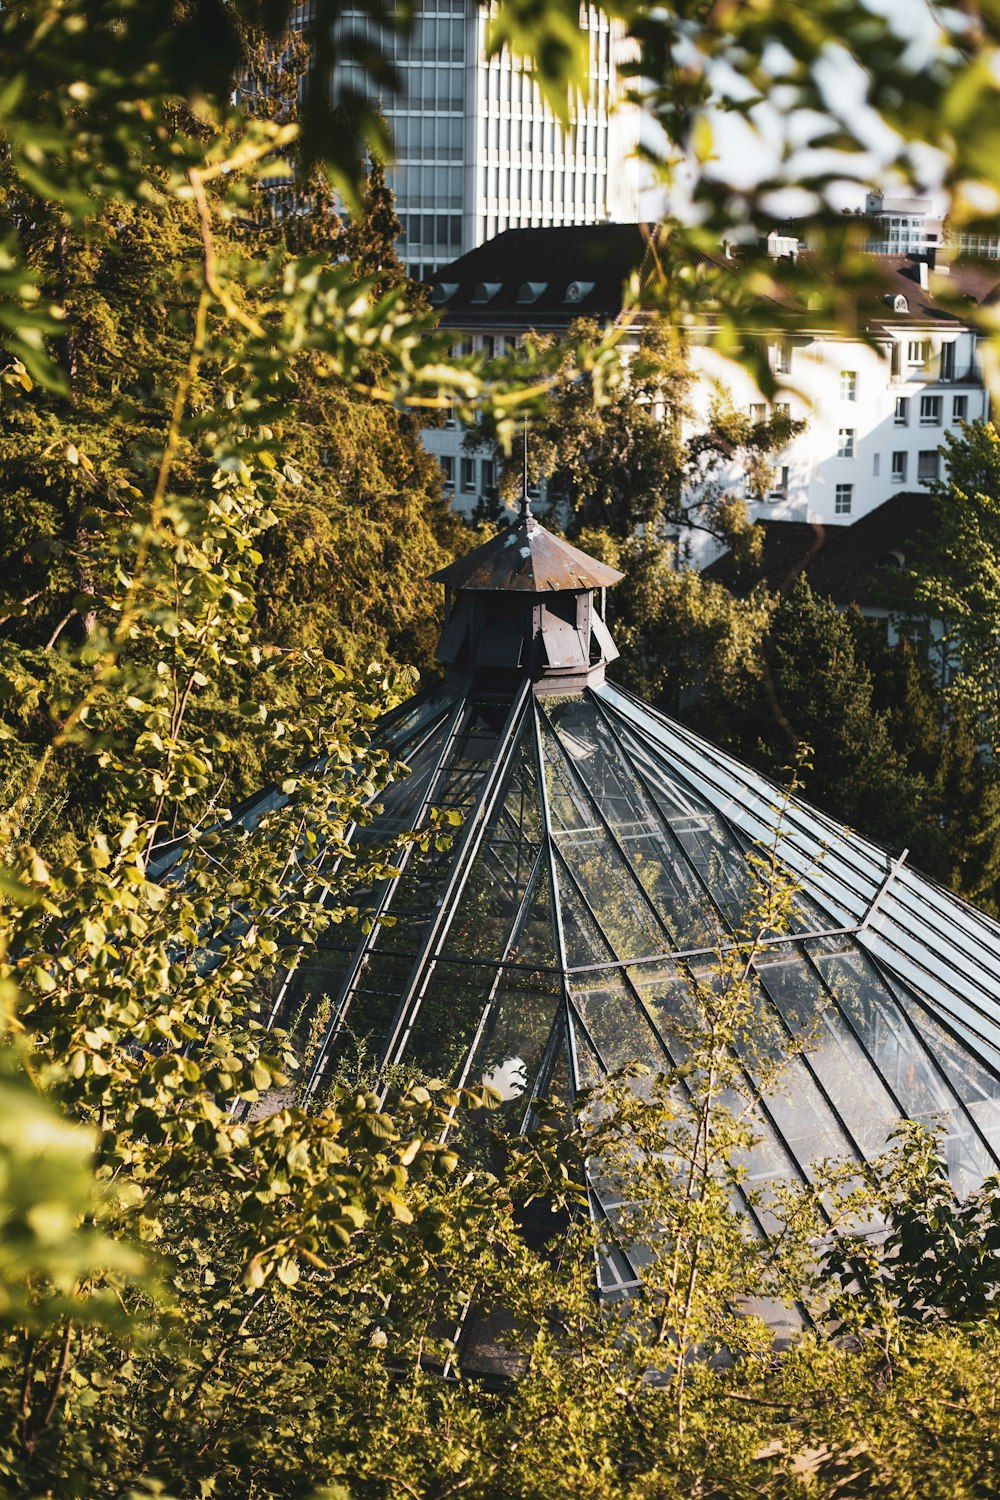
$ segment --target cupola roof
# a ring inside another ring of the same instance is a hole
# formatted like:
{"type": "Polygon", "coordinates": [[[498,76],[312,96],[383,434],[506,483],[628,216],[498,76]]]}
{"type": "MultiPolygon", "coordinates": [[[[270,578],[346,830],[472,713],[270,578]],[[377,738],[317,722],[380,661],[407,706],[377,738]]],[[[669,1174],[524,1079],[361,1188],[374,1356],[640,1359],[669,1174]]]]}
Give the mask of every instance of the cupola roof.
{"type": "Polygon", "coordinates": [[[543,594],[558,591],[574,591],[608,587],[618,583],[624,576],[620,571],[588,555],[542,526],[523,502],[518,516],[494,537],[432,575],[432,581],[440,582],[452,589],[543,594]]]}

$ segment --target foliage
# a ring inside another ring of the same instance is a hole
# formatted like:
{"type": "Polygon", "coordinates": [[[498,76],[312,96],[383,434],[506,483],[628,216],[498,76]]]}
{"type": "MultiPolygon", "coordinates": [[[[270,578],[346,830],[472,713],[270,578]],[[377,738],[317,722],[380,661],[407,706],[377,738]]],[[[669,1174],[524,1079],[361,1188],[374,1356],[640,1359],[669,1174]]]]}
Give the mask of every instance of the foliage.
{"type": "Polygon", "coordinates": [[[958,1200],[948,1178],[941,1129],[929,1130],[911,1122],[898,1130],[897,1172],[889,1175],[882,1188],[883,1212],[889,1229],[877,1245],[862,1236],[845,1236],[827,1252],[823,1266],[842,1287],[833,1304],[834,1313],[851,1331],[897,1327],[900,1321],[925,1324],[953,1322],[968,1325],[995,1319],[997,1294],[1000,1289],[1000,1180],[994,1175],[963,1201],[958,1200]]]}
{"type": "MultiPolygon", "coordinates": [[[[730,1153],[751,1143],[730,1055],[733,1035],[761,1022],[750,974],[751,929],[692,990],[686,1058],[655,1079],[620,1080],[566,1140],[558,1129],[497,1152],[502,1178],[475,1162],[463,1176],[445,1129],[470,1098],[417,1082],[387,1103],[361,1084],[306,1110],[294,1101],[295,1042],[262,1024],[286,960],[353,913],[345,892],[389,870],[399,850],[348,851],[347,827],[366,822],[393,768],[370,742],[374,718],[406,686],[380,660],[336,666],[310,642],[261,638],[267,608],[286,630],[292,597],[257,592],[267,546],[302,475],[297,412],[334,406],[348,471],[364,448],[357,409],[457,410],[506,440],[542,398],[557,360],[527,351],[518,374],[451,362],[427,312],[379,280],[290,244],[256,255],[260,179],[323,166],[336,187],[361,197],[360,147],[381,140],[373,97],[393,79],[383,54],[318,0],[305,119],[248,118],[230,103],[248,25],[281,36],[287,3],[189,4],[164,17],[148,0],[23,0],[0,13],[5,214],[0,280],[6,475],[4,519],[25,585],[5,607],[4,722],[20,742],[0,821],[0,972],[8,1031],[1,1083],[16,1128],[0,1138],[0,1251],[9,1280],[1,1356],[0,1473],[11,1492],[61,1496],[302,1494],[544,1496],[794,1493],[808,1468],[834,1493],[860,1471],[870,1493],[912,1494],[941,1477],[947,1441],[951,1494],[986,1493],[971,1456],[992,1454],[991,1325],[970,1338],[951,1328],[907,1334],[898,1351],[804,1340],[782,1358],[732,1299],[799,1287],[820,1213],[816,1193],[778,1195],[790,1231],[763,1257],[725,1189],[750,1191],[730,1153]],[[642,1298],[615,1310],[593,1297],[594,1232],[579,1210],[587,1152],[623,1193],[619,1234],[637,1244],[667,1224],[642,1298]],[[524,1376],[514,1389],[441,1378],[466,1305],[524,1376]],[[250,838],[227,815],[230,792],[251,757],[275,790],[250,838]],[[97,769],[101,796],[80,820],[59,809],[97,769]],[[349,93],[336,60],[356,60],[366,85],[349,93]],[[65,837],[36,844],[60,820],[65,837]],[[695,1359],[706,1347],[737,1359],[695,1359]]],[[[703,149],[707,81],[698,58],[734,57],[743,78],[819,101],[813,63],[834,34],[871,59],[873,92],[911,140],[932,118],[951,126],[949,177],[995,171],[995,152],[979,168],[958,125],[989,114],[991,20],[942,57],[911,101],[912,55],[890,23],[851,3],[804,8],[775,4],[628,12],[658,112],[676,146],[703,149]]],[[[498,34],[533,52],[553,98],[579,75],[574,10],[514,2],[497,8],[498,34]]],[[[611,392],[618,362],[592,341],[577,356],[586,384],[611,392]]],[[[830,1168],[825,1197],[849,1212],[872,1192],[830,1168]]],[[[393,31],[409,14],[373,3],[368,13],[393,31]]],[[[403,440],[386,415],[377,440],[403,440]]],[[[782,891],[760,920],[780,922],[782,891]]]]}
{"type": "Polygon", "coordinates": [[[909,570],[908,587],[901,602],[904,615],[941,623],[944,631],[936,647],[945,666],[957,669],[952,686],[953,699],[976,716],[996,753],[1000,748],[1000,535],[1000,436],[991,422],[966,424],[960,434],[947,434],[943,448],[947,478],[935,487],[935,525],[909,570]]]}
{"type": "MultiPolygon", "coordinates": [[[[628,373],[609,391],[600,366],[590,379],[579,368],[580,347],[600,348],[601,336],[596,325],[583,320],[573,325],[564,346],[533,334],[528,344],[550,350],[559,361],[543,417],[533,423],[527,454],[528,479],[532,486],[544,481],[547,514],[574,537],[582,530],[600,529],[624,544],[638,530],[653,542],[674,529],[704,531],[739,548],[754,540],[743,498],[746,492],[762,495],[774,480],[768,457],[785,446],[801,425],[780,414],[756,423],[721,400],[715,402],[707,423],[695,423],[691,403],[692,381],[684,341],[665,320],[652,314],[643,324],[635,350],[623,351],[628,373]]],[[[465,438],[468,447],[491,446],[500,464],[500,496],[511,502],[521,491],[523,457],[516,444],[505,460],[486,423],[465,438]]]]}
{"type": "Polygon", "coordinates": [[[587,529],[577,539],[584,550],[620,569],[625,575],[609,596],[608,617],[622,658],[612,667],[615,678],[644,698],[683,715],[700,694],[724,703],[745,689],[745,677],[757,673],[761,641],[770,619],[771,602],[761,589],[748,599],[740,598],[695,569],[679,565],[675,544],[638,533],[620,543],[606,532],[587,529]]]}
{"type": "MultiPolygon", "coordinates": [[[[815,596],[806,581],[800,578],[789,590],[769,600],[758,592],[745,600],[728,600],[724,617],[739,623],[721,637],[701,636],[709,649],[698,697],[680,708],[697,726],[776,779],[804,753],[803,783],[807,797],[823,810],[894,847],[907,846],[914,863],[967,898],[996,910],[1000,872],[1000,784],[995,763],[979,754],[974,721],[967,711],[950,712],[929,668],[907,641],[889,647],[882,626],[815,596]]],[[[697,593],[714,596],[713,586],[701,583],[697,593]]]]}

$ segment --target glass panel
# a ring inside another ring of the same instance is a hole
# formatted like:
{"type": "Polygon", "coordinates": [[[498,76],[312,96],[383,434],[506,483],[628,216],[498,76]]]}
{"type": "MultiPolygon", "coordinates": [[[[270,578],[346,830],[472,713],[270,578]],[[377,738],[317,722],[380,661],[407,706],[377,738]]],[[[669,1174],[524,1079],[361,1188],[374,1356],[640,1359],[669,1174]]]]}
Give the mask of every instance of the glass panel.
{"type": "MultiPolygon", "coordinates": [[[[412,970],[415,953],[401,954],[383,951],[376,947],[367,954],[343,1017],[334,1051],[352,1055],[360,1046],[374,1062],[378,1061],[406,983],[412,970]]],[[[327,1064],[327,1073],[337,1065],[332,1061],[327,1064]]]]}
{"type": "Polygon", "coordinates": [[[745,855],[733,831],[676,773],[674,768],[654,752],[656,747],[641,741],[623,723],[622,742],[646,784],[669,833],[686,857],[702,888],[711,893],[711,901],[705,901],[706,926],[701,936],[696,930],[691,946],[712,942],[718,926],[712,908],[717,907],[730,922],[739,921],[746,911],[750,898],[750,881],[745,855]]]}
{"type": "Polygon", "coordinates": [[[956,1092],[927,1012],[918,1007],[903,990],[894,988],[852,939],[818,939],[812,946],[817,965],[862,1039],[865,1048],[883,1074],[907,1117],[930,1125],[943,1119],[947,1124],[949,1162],[955,1175],[982,1178],[989,1169],[987,1154],[957,1107],[956,1092]]]}
{"type": "MultiPolygon", "coordinates": [[[[598,923],[610,957],[634,957],[661,952],[670,941],[627,863],[600,822],[593,806],[567,770],[555,737],[547,729],[543,735],[543,750],[552,832],[566,872],[559,885],[580,894],[598,923]]],[[[572,939],[567,935],[567,963],[572,967],[593,961],[589,943],[579,941],[575,931],[572,939]]]]}
{"type": "Polygon", "coordinates": [[[519,898],[509,903],[505,922],[499,923],[499,901],[483,922],[484,939],[478,954],[491,962],[468,964],[442,958],[434,967],[410,1040],[407,1056],[426,1071],[474,1086],[487,1081],[509,1100],[522,1101],[508,1114],[519,1123],[537,1076],[556,1015],[561,986],[557,972],[549,885],[543,860],[525,866],[519,898]],[[530,892],[524,889],[533,870],[530,892]]]}
{"type": "Polygon", "coordinates": [[[512,751],[508,780],[477,853],[456,910],[442,944],[444,953],[491,959],[502,954],[542,847],[543,830],[532,736],[528,728],[512,751]]]}
{"type": "Polygon", "coordinates": [[[871,1160],[884,1150],[891,1132],[903,1113],[844,1018],[828,998],[817,972],[808,965],[803,956],[788,945],[772,951],[755,961],[755,971],[795,1039],[806,1041],[808,1063],[865,1158],[871,1160]]]}
{"type": "MultiPolygon", "coordinates": [[[[442,891],[455,858],[455,847],[462,834],[461,825],[444,830],[449,836],[442,849],[435,841],[428,850],[414,849],[393,894],[389,909],[392,925],[383,924],[377,939],[379,948],[402,952],[418,952],[424,930],[440,903],[442,891]]],[[[454,811],[464,820],[473,809],[484,779],[491,769],[503,720],[487,719],[473,703],[465,712],[433,799],[435,809],[454,811]]],[[[404,821],[399,827],[405,829],[413,825],[404,821]]]]}
{"type": "Polygon", "coordinates": [[[934,1050],[936,1058],[988,1146],[989,1153],[974,1135],[964,1135],[957,1119],[955,1131],[949,1135],[948,1149],[949,1171],[958,1192],[974,1191],[984,1177],[995,1171],[1000,1154],[1000,1087],[971,1054],[952,1038],[930,1012],[914,1002],[910,1012],[917,1028],[934,1050]],[[959,1154],[957,1147],[960,1136],[964,1150],[959,1154]]]}
{"type": "Polygon", "coordinates": [[[384,745],[395,754],[400,754],[414,739],[431,725],[436,717],[446,714],[455,702],[455,692],[442,683],[425,690],[386,716],[380,722],[375,736],[377,743],[384,745]]]}
{"type": "Polygon", "coordinates": [[[714,942],[719,928],[718,914],[682,849],[682,844],[651,793],[643,785],[620,745],[590,700],[580,699],[564,701],[552,710],[552,719],[562,748],[576,766],[592,800],[631,867],[634,878],[646,892],[664,928],[664,949],[688,948],[714,942]]]}

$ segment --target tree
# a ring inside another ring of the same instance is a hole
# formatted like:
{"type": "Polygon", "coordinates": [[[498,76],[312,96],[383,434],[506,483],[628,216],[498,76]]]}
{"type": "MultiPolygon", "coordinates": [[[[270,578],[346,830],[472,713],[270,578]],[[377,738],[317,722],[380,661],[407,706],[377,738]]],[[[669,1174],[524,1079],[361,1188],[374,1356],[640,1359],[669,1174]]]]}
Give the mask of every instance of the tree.
{"type": "Polygon", "coordinates": [[[951,688],[952,697],[974,713],[995,751],[1000,750],[1000,437],[992,423],[968,423],[959,435],[947,434],[943,450],[947,477],[935,487],[935,525],[908,571],[908,585],[900,605],[906,614],[941,623],[944,631],[937,648],[948,667],[957,668],[951,688]]]}
{"type": "MultiPolygon", "coordinates": [[[[547,513],[574,538],[582,529],[603,530],[622,543],[640,529],[653,540],[676,530],[700,529],[739,548],[753,539],[743,498],[747,489],[762,495],[774,479],[768,461],[803,425],[779,414],[757,423],[719,399],[713,407],[708,425],[695,426],[690,404],[691,377],[684,341],[665,319],[650,315],[610,390],[600,365],[590,371],[581,361],[581,350],[597,350],[601,339],[597,326],[584,320],[574,325],[564,346],[533,336],[529,342],[548,349],[556,362],[556,379],[542,420],[531,427],[527,455],[529,482],[545,481],[547,513]]],[[[469,447],[490,446],[500,463],[500,494],[510,502],[520,491],[523,455],[516,447],[505,457],[486,427],[467,435],[469,447]]]]}
{"type": "Polygon", "coordinates": [[[668,562],[648,575],[641,569],[622,598],[627,614],[621,638],[647,645],[627,683],[643,693],[671,687],[671,709],[779,781],[805,755],[801,773],[807,796],[823,810],[896,848],[907,846],[912,862],[957,893],[991,911],[997,908],[1000,867],[1000,782],[995,761],[980,752],[974,717],[960,704],[950,706],[931,669],[907,640],[889,646],[884,626],[815,596],[804,578],[776,598],[759,591],[743,599],[704,579],[671,573],[668,562]]]}
{"type": "Polygon", "coordinates": [[[772,601],[760,588],[744,599],[695,569],[679,565],[676,544],[638,533],[620,542],[604,531],[587,529],[577,537],[583,549],[620,569],[625,575],[608,599],[608,619],[622,658],[612,666],[613,676],[632,691],[682,717],[696,712],[699,698],[724,703],[747,692],[747,680],[760,678],[761,642],[771,617],[772,601]]]}
{"type": "MultiPolygon", "coordinates": [[[[154,479],[174,393],[189,354],[203,227],[190,205],[167,196],[161,204],[109,204],[77,232],[52,205],[34,205],[8,173],[5,196],[10,219],[21,228],[22,252],[47,297],[60,303],[70,330],[61,350],[65,392],[35,386],[8,404],[0,448],[0,617],[5,618],[15,686],[0,707],[7,740],[12,796],[47,738],[54,697],[70,688],[72,650],[86,640],[97,622],[96,603],[120,560],[107,538],[154,479]]],[[[427,669],[436,637],[436,598],[425,576],[448,561],[461,528],[442,495],[440,472],[421,446],[417,424],[408,414],[360,389],[330,382],[327,357],[304,350],[297,359],[295,403],[276,406],[260,444],[277,443],[288,457],[272,470],[277,481],[247,557],[246,581],[254,586],[255,640],[260,647],[301,648],[358,666],[374,658],[427,669]]],[[[257,668],[230,660],[219,692],[202,687],[188,707],[243,742],[243,753],[232,760],[226,796],[243,795],[257,784],[264,768],[227,700],[252,698],[257,668]]],[[[280,237],[267,239],[274,224],[235,219],[209,196],[205,203],[215,256],[242,271],[256,262],[291,261],[280,237]]],[[[87,817],[108,791],[71,752],[57,755],[38,837],[49,841],[68,806],[87,817]]],[[[232,384],[221,366],[203,361],[190,399],[203,416],[225,403],[232,384]]],[[[253,278],[240,286],[240,314],[268,316],[271,291],[253,278]]],[[[173,457],[177,483],[194,487],[205,475],[189,451],[173,457]]],[[[280,690],[286,710],[294,704],[295,686],[289,675],[280,690]]],[[[300,233],[314,211],[304,207],[295,220],[300,233]]]]}
{"type": "MultiPolygon", "coordinates": [[[[680,1068],[621,1100],[622,1139],[600,1107],[568,1144],[543,1138],[519,1147],[503,1181],[476,1168],[463,1175],[443,1133],[461,1097],[425,1082],[402,1088],[391,1111],[358,1079],[310,1113],[295,1102],[295,1039],[264,1030],[261,1017],[288,958],[351,914],[341,859],[348,820],[364,821],[393,768],[371,745],[371,723],[401,688],[383,666],[339,668],[318,651],[261,640],[256,587],[268,534],[302,468],[293,414],[302,391],[421,409],[455,401],[465,421],[484,415],[508,439],[537,395],[539,365],[525,360],[522,387],[500,389],[473,363],[455,369],[429,318],[321,256],[241,254],[238,226],[253,219],[260,179],[290,147],[359,199],[358,145],[379,145],[374,99],[388,72],[381,51],[317,0],[312,79],[302,131],[283,118],[249,120],[229,105],[242,62],[240,22],[287,22],[287,5],[190,5],[169,16],[150,3],[21,2],[0,11],[7,202],[0,280],[4,399],[21,425],[9,450],[12,532],[43,508],[49,552],[19,532],[19,567],[48,563],[14,599],[0,678],[12,723],[26,697],[41,723],[0,812],[0,982],[6,1007],[5,1100],[51,1149],[40,1158],[8,1130],[2,1145],[0,1244],[14,1287],[0,1349],[0,1460],[5,1485],[18,1493],[302,1495],[324,1483],[370,1495],[590,1496],[787,1493],[807,1463],[844,1490],[862,1428],[869,1489],[916,1494],[927,1475],[971,1495],[993,1426],[993,1331],[855,1349],[806,1339],[784,1359],[731,1316],[730,1298],[773,1283],[715,1180],[740,1172],[725,1150],[744,1138],[717,1093],[733,1077],[725,1042],[746,1019],[753,991],[735,969],[720,1001],[709,985],[694,990],[694,1108],[685,1109],[680,1068]],[[649,1277],[664,1341],[639,1301],[616,1319],[592,1297],[595,1237],[585,1220],[557,1217],[541,1253],[521,1233],[525,1203],[540,1192],[570,1215],[584,1185],[575,1164],[596,1147],[628,1193],[640,1160],[662,1160],[650,1208],[677,1231],[649,1277]],[[432,1375],[464,1305],[485,1303],[530,1340],[525,1379],[514,1395],[432,1375]],[[103,796],[43,855],[32,841],[65,774],[97,767],[103,796]],[[225,815],[230,789],[252,747],[275,795],[251,840],[225,815]],[[741,1354],[734,1367],[691,1359],[715,1312],[741,1354]]],[[[687,143],[706,113],[695,59],[677,75],[672,26],[707,60],[737,49],[738,76],[763,91],[788,69],[795,100],[819,99],[811,65],[833,39],[870,54],[905,141],[941,119],[950,127],[949,182],[974,168],[961,112],[989,119],[991,22],[968,40],[982,67],[947,52],[915,92],[910,47],[859,5],[800,7],[713,7],[696,34],[673,7],[630,16],[670,139],[687,143]]],[[[538,54],[542,85],[558,100],[580,64],[574,8],[500,6],[494,33],[538,54]]],[[[397,851],[368,850],[349,880],[375,879],[397,851]]],[[[814,1239],[816,1205],[805,1194],[796,1222],[814,1239]]]]}

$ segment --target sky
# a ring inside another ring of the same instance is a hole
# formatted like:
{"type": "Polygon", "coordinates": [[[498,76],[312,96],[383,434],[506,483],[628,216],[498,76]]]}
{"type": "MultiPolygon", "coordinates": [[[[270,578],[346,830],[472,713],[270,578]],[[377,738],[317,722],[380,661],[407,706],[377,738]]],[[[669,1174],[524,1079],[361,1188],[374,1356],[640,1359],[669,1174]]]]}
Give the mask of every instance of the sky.
{"type": "MultiPolygon", "coordinates": [[[[793,180],[820,171],[842,171],[841,180],[830,185],[827,200],[835,209],[861,209],[868,186],[885,186],[886,192],[912,194],[916,189],[899,181],[887,167],[897,155],[898,137],[866,102],[867,78],[863,62],[843,48],[832,48],[823,60],[818,77],[832,118],[844,124],[867,147],[865,154],[850,161],[831,152],[809,149],[809,139],[830,124],[830,118],[798,109],[777,91],[752,111],[750,121],[718,109],[710,114],[716,160],[707,167],[708,176],[742,189],[749,189],[781,170],[793,180]],[[793,148],[792,162],[781,169],[782,148],[793,148]]],[[[869,9],[884,16],[895,31],[908,41],[908,58],[916,73],[931,60],[940,41],[940,26],[929,0],[869,0],[869,9]]],[[[935,212],[945,212],[946,198],[939,188],[944,158],[929,144],[910,149],[918,164],[920,191],[930,196],[935,212]]],[[[817,207],[814,198],[791,187],[768,205],[776,217],[805,217],[817,207]]],[[[750,91],[744,81],[727,69],[717,69],[717,88],[736,100],[748,98],[750,91]]],[[[649,183],[642,196],[643,214],[653,218],[664,202],[663,188],[649,183]]],[[[671,195],[671,207],[682,217],[687,216],[688,196],[682,179],[671,195]]],[[[661,138],[654,121],[646,117],[642,131],[643,145],[654,147],[661,138]]]]}

